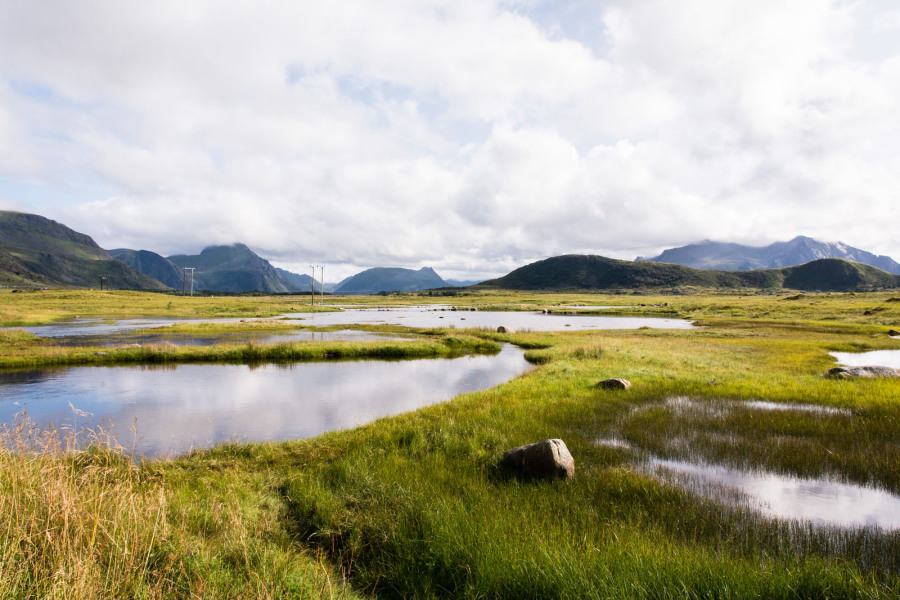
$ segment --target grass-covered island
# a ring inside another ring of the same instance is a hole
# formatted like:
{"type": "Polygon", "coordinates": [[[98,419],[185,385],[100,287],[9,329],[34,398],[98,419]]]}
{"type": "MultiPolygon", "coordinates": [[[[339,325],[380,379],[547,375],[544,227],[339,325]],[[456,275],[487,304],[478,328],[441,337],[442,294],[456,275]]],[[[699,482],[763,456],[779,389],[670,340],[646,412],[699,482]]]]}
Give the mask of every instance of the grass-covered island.
{"type": "MultiPolygon", "coordinates": [[[[87,349],[56,350],[17,328],[0,333],[0,363],[7,368],[152,360],[331,360],[328,348],[341,348],[349,356],[379,357],[379,348],[420,348],[408,356],[487,351],[505,340],[523,346],[537,368],[499,387],[350,430],[285,443],[226,445],[169,460],[134,460],[127,452],[102,445],[73,450],[60,437],[13,422],[5,432],[0,464],[0,597],[19,598],[403,598],[887,598],[900,596],[900,531],[888,528],[850,528],[771,518],[721,494],[712,498],[684,489],[649,466],[651,457],[878,488],[900,496],[900,379],[834,379],[823,376],[836,363],[828,352],[900,349],[887,331],[900,328],[900,299],[889,293],[843,294],[638,296],[563,295],[485,292],[451,298],[460,308],[591,311],[590,306],[619,306],[611,312],[688,318],[699,322],[699,329],[568,332],[414,331],[415,341],[315,344],[315,357],[298,348],[267,349],[265,344],[235,344],[191,350],[123,348],[112,356],[87,349]],[[563,439],[576,461],[574,480],[532,481],[516,478],[499,467],[505,449],[549,438],[563,439]],[[631,380],[630,391],[600,390],[596,382],[613,376],[631,380]]],[[[165,315],[248,318],[228,328],[295,326],[277,321],[248,320],[310,309],[292,297],[184,298],[154,294],[69,292],[0,293],[0,321],[11,327],[75,316],[165,315]]],[[[353,298],[364,303],[437,302],[442,299],[410,295],[392,298],[353,298]]]]}

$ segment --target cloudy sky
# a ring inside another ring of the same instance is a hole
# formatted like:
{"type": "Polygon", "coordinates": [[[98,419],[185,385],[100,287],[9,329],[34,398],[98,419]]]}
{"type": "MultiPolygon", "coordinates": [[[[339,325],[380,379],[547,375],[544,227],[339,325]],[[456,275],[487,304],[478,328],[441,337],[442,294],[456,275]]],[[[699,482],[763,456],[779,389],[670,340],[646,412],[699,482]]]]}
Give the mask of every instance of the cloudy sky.
{"type": "Polygon", "coordinates": [[[105,248],[149,249],[165,255],[197,252],[207,245],[241,241],[278,266],[305,273],[309,264],[326,264],[326,279],[335,280],[372,266],[433,267],[444,277],[475,279],[498,275],[535,260],[565,253],[590,253],[628,259],[704,239],[766,244],[804,234],[900,258],[900,5],[894,0],[291,0],[222,1],[6,0],[0,3],[0,208],[39,213],[88,234],[105,248]]]}

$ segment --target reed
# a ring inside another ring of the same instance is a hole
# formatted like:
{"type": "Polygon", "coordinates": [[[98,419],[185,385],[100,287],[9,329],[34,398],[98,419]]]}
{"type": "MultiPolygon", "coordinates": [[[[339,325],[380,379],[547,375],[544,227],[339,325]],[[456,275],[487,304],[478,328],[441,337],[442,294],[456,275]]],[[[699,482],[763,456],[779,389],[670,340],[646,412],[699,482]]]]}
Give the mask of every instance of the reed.
{"type": "MultiPolygon", "coordinates": [[[[111,597],[726,598],[897,598],[900,584],[900,533],[870,528],[856,530],[767,518],[747,506],[704,497],[641,470],[640,461],[648,455],[687,459],[879,486],[900,495],[900,388],[895,380],[839,381],[822,376],[834,363],[828,351],[900,348],[884,331],[900,326],[899,304],[885,294],[801,296],[564,296],[495,294],[455,297],[454,304],[532,308],[562,303],[617,304],[705,320],[703,329],[572,332],[415,331],[415,342],[263,345],[248,343],[197,351],[170,347],[120,349],[99,357],[92,348],[72,351],[92,361],[297,360],[487,351],[506,341],[525,347],[538,368],[496,388],[345,431],[285,443],[226,444],[170,460],[133,461],[124,449],[61,443],[59,435],[10,429],[0,459],[0,505],[6,530],[0,537],[0,597],[111,597]],[[511,478],[497,467],[505,449],[546,438],[563,438],[576,460],[576,478],[570,481],[536,482],[511,478]],[[834,411],[754,411],[743,404],[752,400],[827,407],[834,411]],[[631,379],[630,392],[603,391],[594,384],[610,376],[631,379]],[[629,443],[621,447],[599,445],[595,440],[612,437],[629,443]]],[[[54,351],[20,331],[0,333],[3,357],[52,356],[54,351]]]]}
{"type": "Polygon", "coordinates": [[[220,523],[233,548],[237,539],[258,538],[242,548],[259,564],[222,564],[222,555],[199,544],[190,531],[197,526],[185,512],[185,505],[211,502],[209,491],[185,501],[183,489],[174,489],[167,475],[146,464],[137,464],[127,452],[100,429],[78,437],[69,431],[37,430],[25,415],[16,424],[0,432],[0,514],[4,515],[0,538],[0,598],[63,598],[67,599],[209,597],[265,597],[353,598],[352,594],[320,556],[295,551],[286,535],[272,541],[254,516],[242,514],[248,508],[229,501],[220,523]]]}
{"type": "Polygon", "coordinates": [[[405,359],[464,355],[468,353],[497,353],[500,348],[498,344],[475,335],[462,333],[426,337],[414,340],[371,342],[299,342],[261,343],[253,340],[242,343],[227,343],[209,346],[180,346],[170,343],[128,344],[111,348],[54,346],[26,332],[13,330],[6,333],[7,344],[0,337],[0,369],[18,369],[97,365],[162,364],[212,362],[228,362],[232,363],[310,361],[362,359],[405,359]]]}

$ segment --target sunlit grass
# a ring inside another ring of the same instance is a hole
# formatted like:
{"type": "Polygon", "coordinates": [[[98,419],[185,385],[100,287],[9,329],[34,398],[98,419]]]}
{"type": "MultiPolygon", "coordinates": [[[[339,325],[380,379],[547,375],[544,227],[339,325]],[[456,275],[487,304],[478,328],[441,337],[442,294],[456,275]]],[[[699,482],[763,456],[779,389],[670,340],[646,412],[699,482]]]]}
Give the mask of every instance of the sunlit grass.
{"type": "MultiPolygon", "coordinates": [[[[519,295],[494,293],[428,300],[468,306],[534,309],[561,304],[622,305],[623,309],[705,320],[702,330],[495,333],[487,330],[415,330],[416,342],[237,344],[196,351],[174,347],[72,350],[92,361],[296,360],[422,352],[490,351],[496,342],[516,342],[540,368],[498,387],[350,430],[299,441],[265,444],[228,444],[175,459],[133,462],[127,454],[104,448],[68,451],[62,445],[31,453],[9,443],[2,454],[0,508],[8,518],[0,565],[0,596],[42,596],[90,597],[304,597],[603,598],[851,598],[896,597],[900,582],[900,534],[872,529],[848,530],[766,518],[751,509],[704,498],[641,472],[636,462],[648,454],[754,468],[803,477],[823,476],[900,491],[900,380],[831,380],[823,375],[835,362],[827,352],[900,348],[885,332],[900,325],[900,302],[889,302],[890,294],[800,296],[667,296],[519,295]],[[574,481],[530,482],[507,477],[497,466],[505,449],[546,438],[563,438],[577,462],[574,481]],[[752,400],[841,408],[838,412],[751,411],[739,403],[752,400]],[[597,381],[622,376],[634,384],[630,392],[600,390],[597,381]],[[684,397],[705,409],[674,411],[667,400],[684,397]],[[628,447],[601,446],[595,440],[609,436],[628,442],[628,447]],[[77,568],[85,571],[85,584],[72,578],[77,568]]],[[[2,360],[31,353],[52,358],[57,351],[19,329],[0,332],[2,360]]],[[[206,314],[253,308],[246,299],[204,299],[206,314]]],[[[178,325],[189,330],[248,330],[269,325],[178,325]]],[[[381,305],[422,300],[414,295],[349,300],[381,305]]],[[[285,300],[253,300],[259,313],[280,311],[285,300]]],[[[144,296],[127,296],[146,311],[144,296]]]]}

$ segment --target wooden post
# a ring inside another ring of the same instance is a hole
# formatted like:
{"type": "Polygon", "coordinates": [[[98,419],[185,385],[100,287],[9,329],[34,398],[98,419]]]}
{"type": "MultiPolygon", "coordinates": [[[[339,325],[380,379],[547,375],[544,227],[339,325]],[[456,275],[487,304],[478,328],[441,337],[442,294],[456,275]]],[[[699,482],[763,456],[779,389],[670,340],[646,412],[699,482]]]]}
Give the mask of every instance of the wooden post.
{"type": "Polygon", "coordinates": [[[311,290],[311,305],[315,306],[314,305],[315,293],[314,294],[315,274],[315,266],[311,265],[310,264],[311,271],[312,269],[311,290]]]}
{"type": "Polygon", "coordinates": [[[320,286],[321,298],[321,302],[320,304],[324,305],[324,266],[321,266],[321,279],[320,286]]]}

